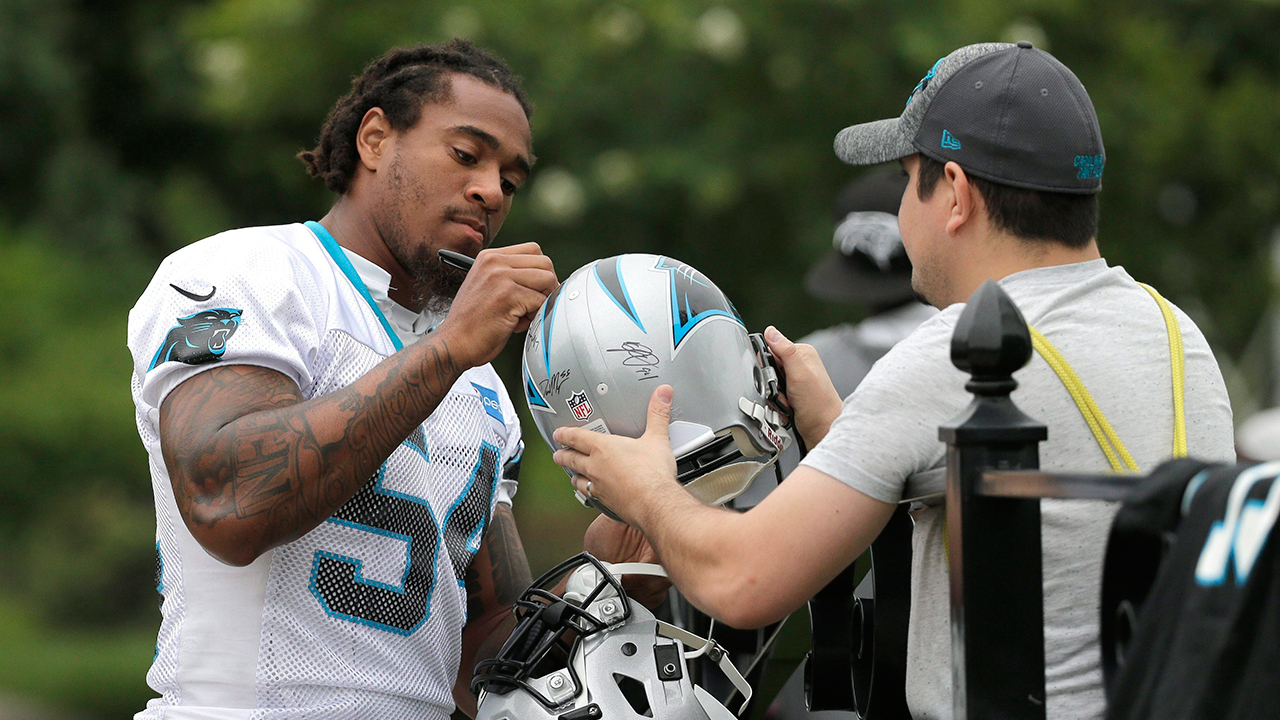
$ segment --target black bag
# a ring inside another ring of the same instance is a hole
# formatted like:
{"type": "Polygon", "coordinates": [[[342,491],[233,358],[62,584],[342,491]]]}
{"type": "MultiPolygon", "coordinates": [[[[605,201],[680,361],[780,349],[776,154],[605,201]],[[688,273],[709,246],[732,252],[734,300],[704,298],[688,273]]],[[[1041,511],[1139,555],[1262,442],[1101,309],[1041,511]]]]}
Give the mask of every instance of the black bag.
{"type": "MultiPolygon", "coordinates": [[[[1280,504],[1280,463],[1256,466],[1210,466],[1186,460],[1163,464],[1118,513],[1109,545],[1103,604],[1103,624],[1113,628],[1110,638],[1104,637],[1104,662],[1115,637],[1115,612],[1124,613],[1123,601],[1117,602],[1115,581],[1123,572],[1125,563],[1116,556],[1128,546],[1150,554],[1153,543],[1176,529],[1176,536],[1138,613],[1135,631],[1109,686],[1109,720],[1208,718],[1243,720],[1280,718],[1280,548],[1280,535],[1265,500],[1276,484],[1276,504],[1280,504]]],[[[1142,570],[1129,563],[1130,572],[1140,574],[1142,570]]]]}

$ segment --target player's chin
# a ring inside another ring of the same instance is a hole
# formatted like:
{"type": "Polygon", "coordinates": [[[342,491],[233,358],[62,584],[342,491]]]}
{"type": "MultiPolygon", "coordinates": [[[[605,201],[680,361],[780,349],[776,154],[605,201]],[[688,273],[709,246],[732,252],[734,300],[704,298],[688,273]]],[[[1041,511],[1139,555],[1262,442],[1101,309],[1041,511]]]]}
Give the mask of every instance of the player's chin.
{"type": "Polygon", "coordinates": [[[414,268],[413,276],[416,286],[413,295],[413,302],[433,314],[447,314],[466,276],[465,272],[444,264],[437,259],[433,262],[427,261],[414,268]]]}
{"type": "Polygon", "coordinates": [[[467,272],[449,265],[440,263],[432,283],[436,297],[452,300],[456,296],[467,276],[467,272]]]}
{"type": "Polygon", "coordinates": [[[443,278],[436,277],[423,288],[420,300],[427,311],[433,314],[447,314],[451,308],[452,303],[461,285],[461,280],[450,282],[443,278]]]}

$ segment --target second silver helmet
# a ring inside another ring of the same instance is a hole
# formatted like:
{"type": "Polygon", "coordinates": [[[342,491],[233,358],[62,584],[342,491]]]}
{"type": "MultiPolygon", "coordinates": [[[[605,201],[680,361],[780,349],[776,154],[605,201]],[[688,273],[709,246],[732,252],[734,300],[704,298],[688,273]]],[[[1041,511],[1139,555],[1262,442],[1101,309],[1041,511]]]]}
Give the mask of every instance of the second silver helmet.
{"type": "MultiPolygon", "coordinates": [[[[792,438],[768,402],[776,392],[776,375],[760,336],[749,336],[732,303],[706,276],[687,264],[668,257],[646,254],[626,254],[595,261],[575,271],[546,301],[528,331],[523,354],[523,385],[531,414],[544,440],[554,449],[553,430],[568,425],[637,438],[644,432],[650,395],[662,383],[674,387],[670,434],[680,480],[695,497],[708,504],[724,503],[744,491],[761,471],[769,467],[792,438]]],[[[578,496],[579,500],[611,514],[599,501],[578,496]]]]}

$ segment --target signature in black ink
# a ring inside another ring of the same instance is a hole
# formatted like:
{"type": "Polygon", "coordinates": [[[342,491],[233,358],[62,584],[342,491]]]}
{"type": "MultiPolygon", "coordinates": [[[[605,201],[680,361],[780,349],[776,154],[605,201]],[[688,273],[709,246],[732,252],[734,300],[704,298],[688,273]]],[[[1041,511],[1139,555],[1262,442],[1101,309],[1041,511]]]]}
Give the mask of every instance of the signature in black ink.
{"type": "Polygon", "coordinates": [[[638,342],[631,341],[623,343],[621,347],[606,350],[611,353],[619,352],[627,354],[622,363],[624,367],[632,368],[638,376],[638,380],[658,379],[657,371],[660,364],[660,360],[650,347],[638,342]]]}
{"type": "Polygon", "coordinates": [[[529,348],[536,352],[541,349],[541,320],[540,316],[535,316],[526,331],[529,348]]]}
{"type": "Polygon", "coordinates": [[[563,384],[569,377],[571,373],[571,369],[565,369],[552,374],[546,379],[539,382],[539,388],[543,395],[555,395],[559,394],[563,384]]]}

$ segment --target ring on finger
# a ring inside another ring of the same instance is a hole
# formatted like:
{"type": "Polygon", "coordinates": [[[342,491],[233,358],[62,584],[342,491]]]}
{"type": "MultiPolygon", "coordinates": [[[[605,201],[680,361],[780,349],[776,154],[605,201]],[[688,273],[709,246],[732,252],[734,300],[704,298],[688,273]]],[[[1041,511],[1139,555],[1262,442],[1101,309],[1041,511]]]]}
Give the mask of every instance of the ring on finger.
{"type": "Polygon", "coordinates": [[[591,488],[592,488],[592,481],[589,480],[586,485],[585,489],[585,493],[588,498],[594,498],[591,488]]]}

